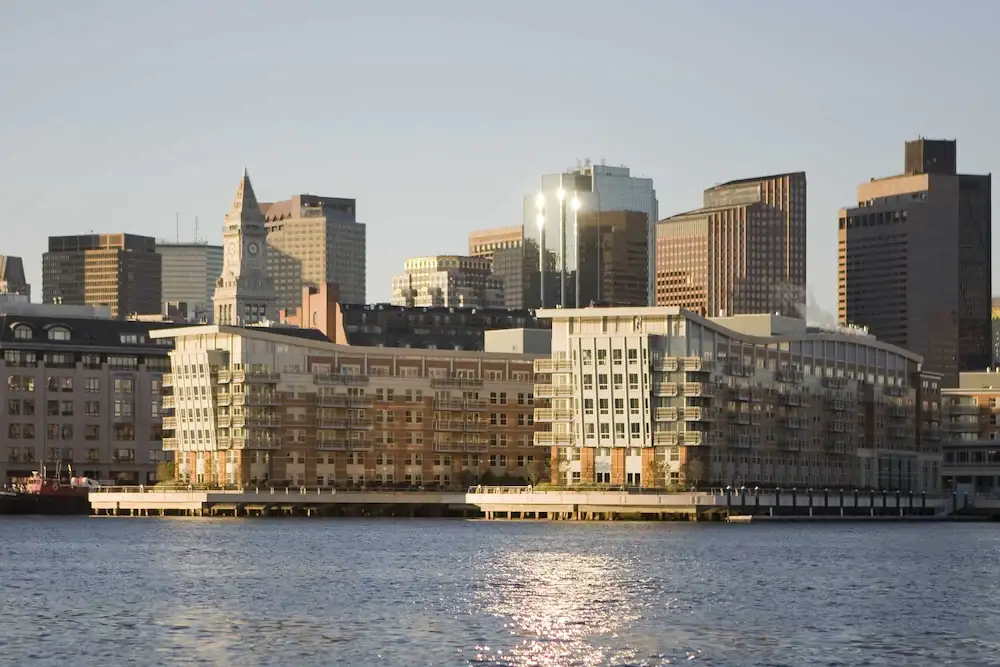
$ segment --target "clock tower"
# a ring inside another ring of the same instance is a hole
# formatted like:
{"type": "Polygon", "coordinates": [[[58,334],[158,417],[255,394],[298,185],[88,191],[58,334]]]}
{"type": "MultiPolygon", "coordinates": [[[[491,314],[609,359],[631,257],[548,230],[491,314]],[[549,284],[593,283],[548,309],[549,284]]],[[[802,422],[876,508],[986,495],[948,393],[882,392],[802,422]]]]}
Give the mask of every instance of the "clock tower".
{"type": "Polygon", "coordinates": [[[214,322],[219,325],[240,326],[252,325],[275,317],[276,313],[272,312],[274,303],[273,286],[267,272],[267,254],[265,220],[254,193],[248,173],[245,169],[230,210],[224,218],[223,241],[224,256],[222,273],[217,281],[214,296],[214,322]]]}

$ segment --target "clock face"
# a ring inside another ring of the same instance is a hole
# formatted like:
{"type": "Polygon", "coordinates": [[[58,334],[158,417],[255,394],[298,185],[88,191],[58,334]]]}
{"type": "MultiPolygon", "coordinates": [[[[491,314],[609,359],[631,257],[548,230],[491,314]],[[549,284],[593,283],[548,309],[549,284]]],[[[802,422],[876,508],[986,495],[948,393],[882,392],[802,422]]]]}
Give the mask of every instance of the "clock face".
{"type": "Polygon", "coordinates": [[[251,255],[257,255],[259,248],[258,244],[255,242],[251,242],[248,246],[248,253],[251,255]]]}
{"type": "Polygon", "coordinates": [[[226,244],[225,249],[225,254],[227,258],[234,259],[236,254],[237,246],[235,242],[231,241],[226,244]]]}

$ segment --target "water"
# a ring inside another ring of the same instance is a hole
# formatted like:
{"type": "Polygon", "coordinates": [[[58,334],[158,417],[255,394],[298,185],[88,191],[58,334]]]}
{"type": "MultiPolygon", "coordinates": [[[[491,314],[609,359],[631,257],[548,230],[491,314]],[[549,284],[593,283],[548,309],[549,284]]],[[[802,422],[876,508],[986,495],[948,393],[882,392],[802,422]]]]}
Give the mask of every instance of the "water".
{"type": "Polygon", "coordinates": [[[541,666],[722,665],[815,666],[1000,665],[1000,548],[1000,528],[986,524],[717,525],[608,523],[493,523],[450,520],[245,520],[33,518],[0,518],[0,665],[221,665],[303,667],[338,665],[537,665],[541,666]]]}

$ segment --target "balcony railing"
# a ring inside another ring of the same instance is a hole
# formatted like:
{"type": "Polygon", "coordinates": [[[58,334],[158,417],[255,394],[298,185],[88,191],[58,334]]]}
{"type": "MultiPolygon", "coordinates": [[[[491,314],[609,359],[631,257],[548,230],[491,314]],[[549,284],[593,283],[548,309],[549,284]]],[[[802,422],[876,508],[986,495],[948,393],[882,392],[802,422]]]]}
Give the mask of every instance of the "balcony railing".
{"type": "Polygon", "coordinates": [[[719,415],[718,410],[713,408],[693,407],[685,407],[683,411],[683,420],[688,421],[707,422],[716,419],[719,415]]]}
{"type": "Polygon", "coordinates": [[[347,451],[349,448],[349,442],[345,439],[337,439],[335,440],[318,440],[316,447],[318,450],[331,451],[347,451]]]}
{"type": "Polygon", "coordinates": [[[178,438],[174,437],[164,437],[162,440],[162,450],[167,451],[175,451],[178,446],[178,438]]]}
{"type": "Polygon", "coordinates": [[[655,372],[674,372],[678,370],[679,366],[678,359],[675,357],[653,357],[652,364],[652,370],[655,372]]]}
{"type": "Polygon", "coordinates": [[[438,431],[464,431],[466,425],[464,421],[460,420],[435,420],[433,423],[433,430],[438,431]]]}
{"type": "Polygon", "coordinates": [[[677,421],[679,414],[677,407],[658,407],[654,409],[654,421],[668,422],[677,421]]]}
{"type": "Polygon", "coordinates": [[[684,383],[683,388],[683,393],[687,396],[701,396],[710,397],[715,395],[715,385],[708,383],[684,383]]]}
{"type": "Polygon", "coordinates": [[[277,383],[280,374],[262,370],[256,370],[236,369],[232,371],[233,381],[237,382],[260,383],[277,383]]]}
{"type": "Polygon", "coordinates": [[[162,377],[162,386],[166,387],[170,387],[174,386],[174,373],[164,373],[162,377]]]}
{"type": "Polygon", "coordinates": [[[543,423],[561,421],[572,421],[574,415],[574,411],[569,409],[537,408],[534,411],[534,421],[543,423]]]}
{"type": "Polygon", "coordinates": [[[231,446],[236,449],[259,450],[276,450],[281,448],[281,443],[279,439],[275,438],[260,438],[245,436],[243,437],[233,437],[231,446]]]}
{"type": "Polygon", "coordinates": [[[572,433],[550,432],[535,432],[533,441],[535,446],[558,446],[569,447],[575,445],[575,439],[572,433]]]}
{"type": "Polygon", "coordinates": [[[653,441],[655,445],[673,446],[678,444],[679,440],[678,432],[674,431],[653,431],[653,441]]]}
{"type": "Polygon", "coordinates": [[[654,386],[653,391],[654,395],[668,397],[674,397],[678,395],[678,385],[675,383],[669,382],[671,383],[660,383],[654,386]]]}
{"type": "Polygon", "coordinates": [[[163,409],[176,409],[176,395],[165,395],[161,397],[161,405],[163,409]]]}
{"type": "Polygon", "coordinates": [[[315,424],[317,428],[324,429],[347,430],[349,421],[345,418],[323,417],[316,417],[315,424]]]}
{"type": "Polygon", "coordinates": [[[705,437],[705,433],[698,431],[688,431],[682,431],[681,437],[683,444],[687,446],[699,446],[706,443],[707,438],[705,437]]]}
{"type": "Polygon", "coordinates": [[[534,391],[536,398],[570,397],[574,395],[574,389],[573,385],[566,384],[550,385],[552,384],[534,385],[534,391]]]}
{"type": "Polygon", "coordinates": [[[714,369],[714,362],[697,357],[685,357],[681,359],[681,370],[687,372],[706,372],[714,369]]]}
{"type": "Polygon", "coordinates": [[[568,372],[574,370],[574,365],[572,359],[538,359],[534,361],[534,372],[542,374],[550,374],[554,372],[568,372]]]}
{"type": "Polygon", "coordinates": [[[483,385],[483,380],[479,378],[451,377],[440,377],[431,379],[432,388],[481,388],[483,385]]]}
{"type": "Polygon", "coordinates": [[[166,430],[175,430],[177,427],[177,417],[173,415],[165,415],[162,419],[162,428],[166,430]]]}

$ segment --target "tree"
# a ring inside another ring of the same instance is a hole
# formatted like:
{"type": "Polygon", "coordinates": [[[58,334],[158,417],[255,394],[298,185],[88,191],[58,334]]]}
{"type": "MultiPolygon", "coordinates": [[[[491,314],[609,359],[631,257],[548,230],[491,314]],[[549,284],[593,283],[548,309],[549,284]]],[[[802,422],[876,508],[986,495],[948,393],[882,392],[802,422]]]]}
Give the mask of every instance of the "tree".
{"type": "Polygon", "coordinates": [[[175,475],[175,467],[173,462],[161,462],[157,464],[155,472],[156,484],[166,484],[174,481],[175,475]]]}
{"type": "Polygon", "coordinates": [[[547,483],[551,481],[551,466],[547,460],[536,460],[529,464],[527,468],[527,478],[530,484],[535,485],[542,483],[547,483]]]}
{"type": "Polygon", "coordinates": [[[652,486],[655,488],[664,488],[669,485],[667,479],[668,477],[669,467],[665,458],[655,458],[652,465],[652,471],[653,475],[652,486]]]}
{"type": "Polygon", "coordinates": [[[699,458],[691,458],[683,465],[683,472],[685,483],[689,483],[696,487],[698,487],[705,477],[705,467],[703,461],[699,458]]]}

